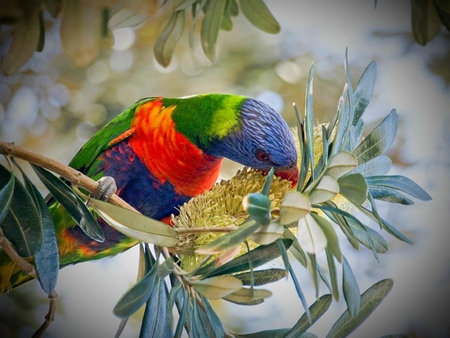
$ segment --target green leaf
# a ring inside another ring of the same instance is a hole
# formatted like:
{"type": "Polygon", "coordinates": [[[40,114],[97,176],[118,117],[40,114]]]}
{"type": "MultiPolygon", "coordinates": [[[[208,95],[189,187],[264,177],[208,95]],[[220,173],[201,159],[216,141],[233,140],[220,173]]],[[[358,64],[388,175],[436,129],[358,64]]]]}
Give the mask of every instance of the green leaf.
{"type": "Polygon", "coordinates": [[[286,277],[288,273],[283,269],[279,269],[274,268],[270,269],[239,273],[240,274],[234,274],[233,276],[241,280],[243,285],[252,285],[251,280],[253,275],[253,285],[258,286],[263,285],[274,282],[286,277]]]}
{"type": "Polygon", "coordinates": [[[336,337],[346,337],[367,319],[369,316],[388,294],[392,288],[394,282],[390,279],[384,279],[373,285],[361,295],[361,306],[360,310],[356,316],[351,316],[348,310],[344,312],[332,327],[327,336],[327,338],[336,337]]]}
{"type": "Polygon", "coordinates": [[[313,100],[313,84],[314,68],[314,64],[312,64],[309,71],[308,80],[306,89],[305,100],[305,124],[306,144],[308,151],[309,157],[309,161],[311,165],[311,179],[313,180],[315,179],[314,172],[314,143],[314,123],[313,100]]]}
{"type": "Polygon", "coordinates": [[[333,254],[337,259],[340,263],[342,259],[342,256],[340,250],[338,238],[336,233],[332,225],[324,218],[318,215],[317,213],[313,212],[311,215],[320,227],[325,235],[327,240],[327,246],[326,246],[333,254]]]}
{"type": "Polygon", "coordinates": [[[213,308],[210,303],[209,300],[200,294],[200,297],[203,303],[204,311],[200,312],[203,324],[208,331],[209,332],[208,337],[223,337],[225,336],[223,324],[213,308]]]}
{"type": "Polygon", "coordinates": [[[350,226],[356,239],[365,246],[370,249],[374,248],[376,253],[386,253],[388,250],[388,246],[387,242],[381,234],[369,227],[362,224],[358,224],[354,219],[347,219],[348,223],[350,226]],[[372,242],[372,247],[370,242],[370,241],[372,242]]]}
{"type": "Polygon", "coordinates": [[[420,186],[410,179],[404,176],[398,175],[391,175],[389,176],[371,176],[366,178],[367,182],[371,186],[380,186],[387,187],[398,190],[402,191],[420,200],[424,201],[428,201],[432,199],[430,195],[424,190],[420,186]]]}
{"type": "Polygon", "coordinates": [[[280,26],[277,20],[273,16],[270,11],[262,0],[240,0],[240,6],[243,13],[248,20],[253,25],[257,28],[267,33],[273,34],[277,34],[280,30],[280,26]]]}
{"type": "Polygon", "coordinates": [[[410,205],[414,204],[414,201],[406,197],[395,189],[389,187],[383,186],[382,186],[373,185],[369,186],[369,191],[373,198],[391,203],[397,203],[405,205],[410,205]]]}
{"type": "MultiPolygon", "coordinates": [[[[239,338],[282,338],[292,329],[286,328],[283,328],[279,329],[267,330],[263,331],[246,334],[237,334],[233,333],[233,336],[239,338]]],[[[318,338],[315,334],[308,332],[303,333],[303,334],[295,336],[297,338],[318,338]]]]}
{"type": "Polygon", "coordinates": [[[156,270],[156,263],[151,270],[136,284],[125,293],[120,299],[114,308],[113,313],[120,318],[126,318],[130,316],[142,307],[141,306],[145,304],[149,298],[153,290],[155,282],[157,268],[156,270]]]}
{"type": "Polygon", "coordinates": [[[306,256],[304,252],[300,246],[297,239],[293,233],[287,228],[286,227],[283,236],[284,238],[292,240],[292,244],[289,248],[289,252],[305,267],[307,267],[307,263],[306,256]]]}
{"type": "Polygon", "coordinates": [[[59,271],[59,256],[58,247],[55,230],[55,227],[52,216],[44,199],[41,195],[36,187],[32,186],[35,196],[37,196],[42,222],[43,235],[41,247],[34,257],[34,262],[39,282],[43,290],[49,295],[54,289],[56,285],[59,271]]]}
{"type": "Polygon", "coordinates": [[[315,204],[322,203],[331,199],[335,197],[339,192],[339,187],[338,183],[334,177],[328,175],[324,175],[320,180],[318,184],[309,196],[311,204],[315,204]]]}
{"type": "Polygon", "coordinates": [[[244,197],[242,204],[243,204],[243,208],[255,221],[261,225],[268,226],[271,222],[271,204],[270,200],[266,195],[259,193],[250,193],[244,197]]]}
{"type": "Polygon", "coordinates": [[[240,244],[256,231],[260,226],[260,224],[252,221],[247,223],[242,224],[239,228],[231,232],[221,236],[200,248],[195,251],[198,254],[204,254],[206,255],[219,253],[226,249],[234,247],[240,244]]]}
{"type": "Polygon", "coordinates": [[[299,297],[303,307],[305,310],[305,314],[308,319],[309,322],[312,322],[311,314],[307,304],[307,302],[300,285],[297,278],[291,265],[289,265],[289,273],[291,277],[295,287],[297,294],[299,297]]]}
{"type": "Polygon", "coordinates": [[[39,178],[57,201],[63,206],[72,217],[87,236],[98,242],[103,242],[105,238],[102,230],[93,216],[84,204],[72,190],[61,180],[46,170],[38,166],[31,164],[32,167],[39,178]]]}
{"type": "Polygon", "coordinates": [[[49,295],[55,288],[59,271],[59,255],[54,223],[53,218],[44,199],[35,185],[31,181],[15,160],[13,158],[13,162],[20,171],[22,175],[25,187],[32,198],[37,208],[38,213],[41,220],[43,233],[41,247],[34,257],[34,262],[38,279],[42,289],[49,295]]]}
{"type": "Polygon", "coordinates": [[[440,31],[440,23],[436,12],[434,7],[429,2],[425,1],[415,0],[411,0],[411,12],[412,18],[411,18],[413,34],[415,39],[420,45],[424,46],[436,36],[440,31]]]}
{"type": "Polygon", "coordinates": [[[167,259],[162,263],[157,266],[157,272],[158,278],[162,279],[169,275],[170,273],[174,271],[174,261],[172,257],[171,257],[167,259]]]}
{"type": "Polygon", "coordinates": [[[107,202],[102,201],[95,199],[90,199],[90,203],[101,217],[110,225],[117,230],[128,236],[143,242],[155,244],[161,246],[170,247],[176,245],[179,241],[177,232],[165,223],[155,220],[133,211],[125,209],[107,202]]]}
{"type": "Polygon", "coordinates": [[[393,236],[398,239],[409,244],[413,244],[413,242],[406,236],[397,229],[392,225],[386,221],[384,220],[382,220],[383,224],[383,228],[393,236]]]}
{"type": "Polygon", "coordinates": [[[352,203],[356,205],[360,205],[365,202],[367,198],[368,186],[366,180],[362,174],[357,173],[355,174],[350,174],[339,178],[338,181],[340,193],[342,195],[348,200],[352,203]]]}
{"type": "Polygon", "coordinates": [[[172,9],[173,11],[177,11],[184,10],[193,5],[197,0],[174,0],[173,3],[172,9]]]}
{"type": "Polygon", "coordinates": [[[224,13],[225,12],[226,0],[209,0],[204,7],[205,11],[205,15],[201,27],[201,42],[202,48],[205,54],[210,61],[214,62],[216,58],[216,44],[224,13]]]}
{"type": "Polygon", "coordinates": [[[173,56],[175,47],[182,35],[185,27],[185,12],[181,10],[179,11],[174,11],[170,19],[159,36],[154,45],[154,52],[156,60],[163,66],[166,67],[170,64],[173,56]]]}
{"type": "Polygon", "coordinates": [[[202,280],[194,281],[190,281],[196,291],[202,294],[207,298],[212,299],[219,299],[224,297],[242,288],[242,282],[238,279],[234,277],[230,276],[218,276],[214,277],[208,278],[202,280]]]}
{"type": "MultiPolygon", "coordinates": [[[[19,255],[23,257],[30,257],[35,255],[40,249],[42,241],[42,222],[37,208],[32,197],[18,179],[13,180],[14,185],[12,198],[9,205],[9,210],[2,222],[1,227],[5,236],[12,244],[19,255]]],[[[11,189],[9,186],[11,179],[6,176],[1,175],[1,185],[8,188],[7,190],[11,189]]],[[[6,195],[10,193],[6,190],[6,195]]]]}
{"type": "Polygon", "coordinates": [[[341,151],[335,155],[331,158],[326,171],[326,174],[333,177],[337,179],[346,174],[352,171],[357,166],[358,162],[357,158],[353,153],[345,151],[341,151]]]}
{"type": "Polygon", "coordinates": [[[155,282],[152,288],[151,293],[146,303],[145,309],[141,324],[140,335],[141,338],[150,337],[172,337],[171,320],[171,312],[168,306],[168,292],[166,284],[162,278],[157,277],[155,282]]]}
{"type": "Polygon", "coordinates": [[[352,317],[356,316],[360,310],[361,305],[360,290],[358,284],[351,268],[345,257],[343,255],[342,269],[343,267],[343,278],[342,285],[344,297],[346,302],[349,313],[352,317]]]}
{"type": "Polygon", "coordinates": [[[320,252],[326,248],[327,244],[327,238],[321,227],[313,217],[309,214],[299,220],[298,225],[297,235],[297,239],[301,247],[304,251],[308,253],[315,254],[320,252]]]}
{"type": "Polygon", "coordinates": [[[364,163],[384,153],[389,147],[394,140],[397,132],[398,124],[398,114],[394,108],[389,115],[376,127],[372,130],[368,136],[360,143],[354,151],[354,155],[356,155],[358,160],[358,164],[364,163]]]}
{"type": "Polygon", "coordinates": [[[267,226],[262,226],[256,231],[252,234],[250,238],[255,242],[262,245],[266,245],[271,243],[282,237],[285,229],[279,222],[273,222],[267,226]]]}
{"type": "Polygon", "coordinates": [[[361,118],[372,97],[374,86],[376,80],[377,66],[375,61],[372,61],[366,68],[358,81],[358,82],[354,91],[354,95],[355,99],[353,125],[356,126],[358,122],[361,118]]]}
{"type": "Polygon", "coordinates": [[[338,301],[340,297],[339,296],[338,282],[337,277],[336,266],[334,260],[333,254],[331,252],[327,247],[326,249],[326,253],[328,268],[330,275],[332,293],[335,300],[338,301]]]}
{"type": "Polygon", "coordinates": [[[273,294],[268,290],[262,289],[242,288],[222,298],[228,301],[234,303],[242,305],[256,305],[261,303],[267,298],[273,294]]]}
{"type": "Polygon", "coordinates": [[[304,313],[301,317],[297,322],[291,329],[283,338],[294,338],[299,336],[306,332],[328,309],[331,304],[332,300],[331,295],[327,294],[322,296],[308,308],[311,315],[311,322],[304,313]]]}
{"type": "Polygon", "coordinates": [[[310,212],[311,208],[311,203],[308,197],[300,192],[291,190],[286,193],[280,206],[280,224],[281,224],[286,226],[296,222],[300,219],[304,217],[310,212]]]}
{"type": "Polygon", "coordinates": [[[360,173],[366,177],[370,176],[383,175],[387,174],[391,168],[392,164],[392,160],[388,156],[384,155],[379,156],[374,158],[364,163],[359,165],[354,169],[352,173],[360,173]]]}
{"type": "MultiPolygon", "coordinates": [[[[268,245],[262,245],[248,252],[217,268],[215,266],[215,262],[212,262],[198,270],[197,275],[205,277],[211,277],[221,275],[231,274],[250,270],[249,260],[251,260],[252,267],[255,268],[264,264],[280,256],[280,251],[277,243],[272,243],[268,245]]],[[[292,245],[292,240],[288,239],[280,239],[287,250],[292,245]]]]}
{"type": "Polygon", "coordinates": [[[262,189],[261,194],[268,196],[270,192],[271,186],[273,181],[274,173],[275,172],[273,167],[272,167],[267,174],[264,184],[262,189]]]}
{"type": "Polygon", "coordinates": [[[14,191],[14,184],[15,178],[12,172],[8,170],[0,164],[0,188],[1,186],[0,193],[0,225],[2,224],[5,218],[9,212],[9,208],[11,203],[14,191]]]}

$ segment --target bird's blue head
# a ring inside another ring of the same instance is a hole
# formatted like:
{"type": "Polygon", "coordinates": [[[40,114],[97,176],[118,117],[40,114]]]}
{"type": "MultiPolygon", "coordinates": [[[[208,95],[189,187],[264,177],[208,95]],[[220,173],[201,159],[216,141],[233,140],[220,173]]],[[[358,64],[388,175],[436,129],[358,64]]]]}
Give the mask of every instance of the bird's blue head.
{"type": "Polygon", "coordinates": [[[280,114],[268,105],[260,101],[251,98],[247,98],[241,103],[238,126],[229,132],[226,136],[221,139],[211,143],[208,148],[208,153],[215,156],[224,157],[253,168],[266,171],[273,167],[277,175],[295,182],[297,181],[298,172],[297,163],[297,149],[291,132],[287,124],[280,114]]]}

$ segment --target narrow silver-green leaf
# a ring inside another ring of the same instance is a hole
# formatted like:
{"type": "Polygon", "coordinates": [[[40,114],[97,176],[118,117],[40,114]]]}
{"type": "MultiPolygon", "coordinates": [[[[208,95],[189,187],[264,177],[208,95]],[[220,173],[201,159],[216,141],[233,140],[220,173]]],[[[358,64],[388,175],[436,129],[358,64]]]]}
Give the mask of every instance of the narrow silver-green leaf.
{"type": "Polygon", "coordinates": [[[369,191],[373,197],[373,198],[391,203],[396,203],[406,205],[410,205],[414,204],[414,201],[406,197],[401,193],[397,190],[386,186],[371,185],[369,187],[369,191]]]}
{"type": "Polygon", "coordinates": [[[280,224],[287,226],[298,221],[300,219],[304,217],[310,212],[311,208],[311,202],[307,196],[297,191],[291,190],[286,193],[280,206],[280,224]]]}
{"type": "Polygon", "coordinates": [[[242,225],[237,229],[220,237],[205,245],[196,250],[196,253],[208,255],[209,254],[215,254],[240,244],[257,230],[260,226],[260,224],[253,221],[242,225]]]}
{"type": "Polygon", "coordinates": [[[349,264],[345,257],[343,255],[342,269],[343,267],[343,278],[342,285],[344,297],[346,302],[347,306],[349,312],[352,317],[356,316],[360,309],[361,303],[360,290],[357,281],[349,264]]]}
{"type": "Polygon", "coordinates": [[[307,317],[304,313],[301,317],[297,322],[291,329],[283,338],[294,338],[306,332],[328,309],[331,304],[332,300],[331,295],[327,294],[322,296],[309,307],[309,311],[311,316],[309,321],[307,317]]]}
{"type": "Polygon", "coordinates": [[[173,3],[173,11],[178,11],[186,9],[194,4],[197,0],[174,0],[173,3]]]}
{"type": "Polygon", "coordinates": [[[326,253],[328,268],[330,276],[332,293],[335,300],[338,301],[340,297],[339,298],[339,293],[337,275],[336,267],[333,254],[331,252],[327,247],[326,249],[326,253]]]}
{"type": "Polygon", "coordinates": [[[389,175],[387,176],[371,176],[366,178],[367,182],[370,186],[380,186],[387,187],[398,190],[402,191],[420,200],[427,201],[432,200],[431,196],[416,183],[410,179],[404,176],[398,175],[389,175]]]}
{"type": "Polygon", "coordinates": [[[242,288],[242,282],[238,279],[234,277],[230,276],[218,276],[200,280],[191,282],[195,290],[203,294],[206,298],[213,299],[219,299],[224,297],[242,288]]]}
{"type": "Polygon", "coordinates": [[[243,285],[251,285],[251,277],[253,274],[253,285],[256,286],[264,285],[270,283],[272,283],[286,277],[287,273],[285,269],[270,268],[272,269],[259,270],[257,271],[245,272],[233,275],[235,277],[241,280],[243,285]]]}
{"type": "Polygon", "coordinates": [[[311,314],[307,304],[307,302],[303,292],[297,278],[291,265],[289,267],[289,273],[291,277],[295,287],[297,294],[299,297],[303,307],[305,311],[305,314],[309,322],[312,322],[311,314]]]}
{"type": "Polygon", "coordinates": [[[356,157],[353,153],[346,151],[341,151],[333,156],[330,160],[326,172],[326,174],[333,177],[337,179],[346,174],[352,171],[358,165],[358,161],[356,157]]]}
{"type": "Polygon", "coordinates": [[[142,242],[150,243],[162,246],[170,247],[176,245],[179,241],[177,232],[165,223],[152,219],[143,215],[106,202],[91,198],[90,203],[99,214],[106,222],[117,230],[128,236],[136,239],[142,242]]]}
{"type": "Polygon", "coordinates": [[[341,337],[346,337],[364,322],[375,309],[379,305],[392,289],[393,283],[392,279],[384,279],[373,285],[361,295],[361,306],[360,310],[356,316],[352,316],[347,309],[334,324],[326,337],[328,338],[341,337]]]}
{"type": "Polygon", "coordinates": [[[384,155],[379,156],[374,158],[368,161],[357,166],[351,173],[360,173],[366,177],[371,176],[384,175],[388,173],[392,166],[392,160],[388,156],[384,155]]]}
{"type": "Polygon", "coordinates": [[[259,304],[272,295],[272,293],[268,290],[262,289],[242,288],[222,298],[228,301],[234,303],[242,305],[255,305],[259,304]]]}
{"type": "Polygon", "coordinates": [[[375,61],[371,61],[369,65],[366,68],[358,81],[354,91],[355,102],[354,105],[354,110],[353,125],[355,126],[361,118],[372,97],[374,87],[376,79],[377,66],[375,61]]]}
{"type": "Polygon", "coordinates": [[[376,231],[369,227],[362,224],[358,224],[352,219],[347,219],[348,223],[352,229],[355,237],[359,242],[368,248],[372,249],[369,239],[371,240],[373,247],[377,253],[386,253],[388,250],[388,244],[384,237],[376,231]]]}
{"type": "Polygon", "coordinates": [[[394,140],[397,132],[398,124],[398,114],[394,108],[387,117],[376,127],[372,130],[369,134],[356,148],[354,152],[358,159],[358,164],[364,163],[382,154],[387,150],[394,140]]]}
{"type": "Polygon", "coordinates": [[[262,245],[266,245],[271,243],[282,237],[285,229],[279,222],[273,222],[267,226],[262,226],[252,234],[250,238],[255,242],[262,245]]]}
{"type": "Polygon", "coordinates": [[[142,320],[139,338],[153,337],[172,337],[171,318],[171,312],[168,306],[168,292],[166,284],[162,278],[157,277],[154,284],[150,295],[146,303],[144,314],[142,320]]]}
{"type": "Polygon", "coordinates": [[[356,205],[361,205],[367,199],[368,187],[366,180],[363,175],[359,173],[354,173],[356,174],[351,174],[343,176],[338,179],[339,189],[339,193],[344,196],[347,200],[356,205]]]}
{"type": "Polygon", "coordinates": [[[39,178],[57,201],[63,206],[76,222],[86,235],[98,242],[103,242],[105,238],[102,230],[95,219],[92,214],[74,192],[61,180],[45,169],[32,164],[31,165],[39,178]]]}
{"type": "Polygon", "coordinates": [[[14,185],[15,177],[11,171],[7,170],[4,166],[0,165],[0,188],[1,186],[0,193],[0,226],[2,223],[6,216],[9,212],[9,209],[13,195],[14,191],[14,185]]]}
{"type": "Polygon", "coordinates": [[[314,64],[312,64],[309,71],[308,80],[306,89],[305,100],[305,123],[306,145],[308,148],[309,157],[309,161],[311,165],[311,170],[312,180],[315,180],[314,173],[314,143],[315,145],[314,138],[314,122],[313,99],[313,86],[314,68],[314,64]]]}
{"type": "Polygon", "coordinates": [[[243,13],[250,23],[259,29],[267,33],[273,34],[277,34],[280,30],[280,26],[278,22],[274,17],[270,11],[262,0],[240,0],[240,6],[243,13]]]}
{"type": "Polygon", "coordinates": [[[158,265],[157,270],[157,274],[160,279],[162,279],[169,275],[170,273],[174,271],[174,262],[173,258],[169,257],[171,258],[166,259],[162,264],[158,265]]]}
{"type": "Polygon", "coordinates": [[[340,263],[342,259],[341,251],[340,250],[339,241],[336,233],[332,225],[324,218],[313,212],[311,215],[315,220],[322,230],[326,237],[327,241],[327,249],[329,249],[337,259],[340,263]]]}
{"type": "Polygon", "coordinates": [[[266,195],[259,193],[250,193],[244,197],[242,204],[243,204],[243,208],[255,221],[261,225],[268,226],[271,222],[271,204],[270,200],[266,195]]]}
{"type": "MultiPolygon", "coordinates": [[[[250,270],[250,261],[253,268],[256,268],[280,256],[279,243],[273,243],[268,245],[261,245],[247,253],[238,257],[227,263],[217,268],[215,266],[215,262],[212,262],[198,270],[197,274],[201,276],[208,277],[236,273],[250,270]]],[[[280,239],[287,250],[292,244],[292,239],[280,239]]]]}
{"type": "Polygon", "coordinates": [[[58,247],[55,230],[55,227],[52,216],[44,199],[41,195],[36,187],[32,186],[36,197],[37,197],[42,221],[43,235],[41,247],[34,257],[34,261],[39,282],[43,290],[49,295],[54,289],[56,285],[59,271],[59,256],[58,247]]]}
{"type": "Polygon", "coordinates": [[[202,48],[205,54],[210,61],[214,62],[216,58],[216,44],[224,13],[225,12],[226,0],[209,0],[204,7],[205,11],[205,15],[202,22],[200,36],[201,34],[201,42],[202,48]]]}
{"type": "Polygon", "coordinates": [[[146,303],[150,296],[152,292],[154,286],[156,275],[156,263],[155,266],[136,284],[125,293],[120,299],[114,308],[113,313],[120,318],[126,318],[130,316],[137,311],[140,307],[146,303]]]}
{"type": "MultiPolygon", "coordinates": [[[[40,249],[42,241],[42,224],[38,209],[37,208],[32,197],[19,180],[15,179],[14,181],[13,195],[9,207],[9,211],[6,215],[1,225],[0,225],[6,238],[10,241],[19,255],[23,257],[30,257],[35,255],[40,249]]],[[[10,182],[10,178],[7,176],[1,179],[10,182]]]]}
{"type": "Polygon", "coordinates": [[[309,196],[310,203],[315,204],[322,203],[331,199],[335,197],[339,193],[340,189],[339,185],[337,181],[334,177],[327,175],[323,175],[318,184],[309,196]]]}
{"type": "Polygon", "coordinates": [[[306,259],[306,255],[302,249],[295,235],[287,228],[286,227],[283,236],[284,238],[293,240],[292,241],[292,245],[290,246],[289,251],[304,267],[307,267],[308,263],[306,259]]]}
{"type": "Polygon", "coordinates": [[[181,37],[185,27],[185,12],[182,10],[178,11],[174,11],[169,21],[166,25],[156,41],[154,47],[154,52],[156,60],[163,66],[166,67],[170,64],[173,56],[175,47],[181,37]]]}

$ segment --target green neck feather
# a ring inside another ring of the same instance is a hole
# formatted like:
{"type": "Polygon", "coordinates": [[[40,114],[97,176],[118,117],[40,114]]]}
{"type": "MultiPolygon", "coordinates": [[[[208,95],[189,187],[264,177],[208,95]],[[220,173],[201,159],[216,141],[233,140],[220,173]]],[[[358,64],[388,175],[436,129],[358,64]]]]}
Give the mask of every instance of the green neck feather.
{"type": "Polygon", "coordinates": [[[212,141],[221,140],[233,130],[239,127],[240,113],[240,109],[243,102],[246,98],[242,96],[219,94],[205,94],[201,95],[182,98],[164,98],[163,103],[166,108],[175,104],[176,108],[172,115],[176,130],[187,137],[193,143],[203,149],[207,149],[212,141]]]}

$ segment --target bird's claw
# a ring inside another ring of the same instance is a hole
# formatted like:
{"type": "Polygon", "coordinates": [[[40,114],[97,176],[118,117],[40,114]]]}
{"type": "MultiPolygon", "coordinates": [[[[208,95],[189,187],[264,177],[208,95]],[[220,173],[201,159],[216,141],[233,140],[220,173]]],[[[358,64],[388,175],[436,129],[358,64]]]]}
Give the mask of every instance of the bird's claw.
{"type": "Polygon", "coordinates": [[[113,177],[109,176],[105,176],[103,177],[96,182],[98,182],[98,186],[94,195],[95,200],[96,199],[101,199],[99,200],[107,201],[111,196],[117,192],[117,186],[115,181],[113,177]]]}

